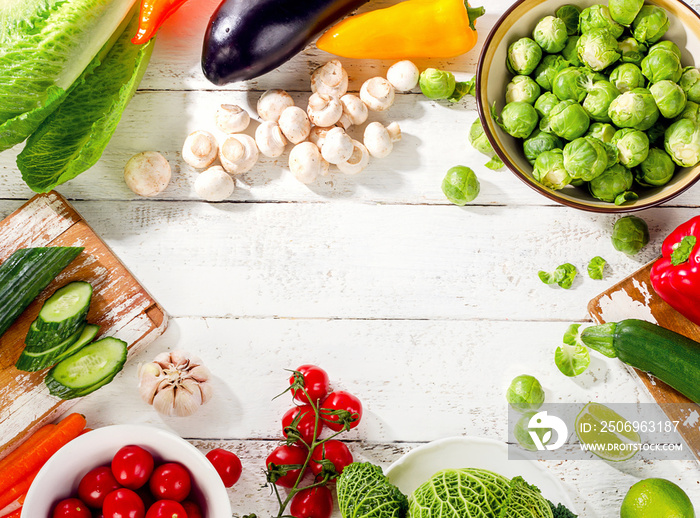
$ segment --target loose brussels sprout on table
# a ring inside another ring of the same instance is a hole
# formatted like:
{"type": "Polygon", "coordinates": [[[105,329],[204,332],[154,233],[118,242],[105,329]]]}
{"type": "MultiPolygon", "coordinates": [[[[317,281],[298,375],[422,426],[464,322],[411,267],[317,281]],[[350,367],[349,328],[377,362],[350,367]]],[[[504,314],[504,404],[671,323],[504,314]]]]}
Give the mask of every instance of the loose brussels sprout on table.
{"type": "Polygon", "coordinates": [[[542,153],[536,158],[533,169],[533,176],[538,182],[547,187],[554,190],[559,190],[570,184],[572,179],[564,167],[563,154],[562,149],[553,149],[555,150],[546,151],[542,153]]]}
{"type": "Polygon", "coordinates": [[[581,12],[579,19],[579,29],[582,34],[588,33],[598,29],[603,29],[608,30],[615,40],[623,34],[624,27],[618,23],[613,19],[607,6],[601,5],[592,5],[581,12]]]}
{"type": "Polygon", "coordinates": [[[537,84],[546,91],[552,91],[552,83],[557,74],[566,68],[570,68],[571,64],[565,58],[557,54],[551,54],[544,57],[534,71],[534,77],[537,84]]]}
{"type": "Polygon", "coordinates": [[[454,204],[459,206],[463,206],[477,197],[480,191],[480,185],[474,171],[468,167],[464,166],[456,166],[449,169],[442,183],[442,188],[443,192],[449,201],[454,204]]]}
{"type": "Polygon", "coordinates": [[[686,94],[687,100],[696,103],[700,102],[700,70],[693,67],[685,67],[679,82],[680,86],[686,94]]]}
{"type": "Polygon", "coordinates": [[[419,85],[423,95],[431,99],[447,99],[454,92],[456,84],[455,76],[450,72],[433,68],[429,68],[420,73],[419,79],[419,85]]]}
{"type": "Polygon", "coordinates": [[[612,101],[610,106],[608,112],[613,124],[621,128],[633,128],[641,130],[646,130],[653,126],[659,116],[659,112],[651,92],[645,88],[635,88],[635,89],[624,93],[612,101]]]}
{"type": "Polygon", "coordinates": [[[533,79],[528,76],[520,75],[516,75],[507,86],[505,98],[507,103],[518,101],[534,104],[540,95],[541,91],[540,87],[533,79]]]}
{"type": "Polygon", "coordinates": [[[620,164],[615,164],[607,169],[601,174],[590,181],[589,188],[591,195],[599,200],[613,203],[619,195],[628,190],[632,187],[634,179],[632,172],[624,166],[620,164]]]}
{"type": "Polygon", "coordinates": [[[643,6],[644,0],[608,0],[608,8],[611,18],[616,22],[624,26],[630,26],[643,6]]]}
{"type": "Polygon", "coordinates": [[[616,221],[613,228],[611,239],[616,250],[623,252],[629,255],[634,255],[639,252],[642,248],[648,244],[650,236],[647,224],[643,219],[633,216],[625,216],[616,221]]]}
{"type": "Polygon", "coordinates": [[[662,80],[650,86],[649,89],[662,116],[669,119],[674,118],[682,113],[686,105],[686,95],[680,85],[668,80],[662,80]]]}
{"type": "Polygon", "coordinates": [[[632,63],[637,65],[641,65],[641,62],[647,52],[647,45],[639,42],[633,37],[629,37],[619,41],[618,46],[618,50],[621,55],[621,61],[624,63],[632,63]]]}
{"type": "Polygon", "coordinates": [[[675,171],[675,166],[673,161],[667,152],[657,148],[651,148],[646,159],[642,161],[639,165],[635,179],[641,185],[647,187],[662,186],[668,183],[671,179],[675,171]]]}
{"type": "Polygon", "coordinates": [[[644,87],[646,83],[646,80],[640,68],[636,65],[632,63],[623,63],[615,68],[611,73],[609,78],[611,83],[622,93],[625,93],[636,88],[644,87]]]}
{"type": "MultiPolygon", "coordinates": [[[[572,140],[584,135],[588,128],[590,123],[589,118],[582,106],[573,100],[565,100],[558,103],[551,111],[546,121],[549,129],[558,136],[567,140],[572,140]]],[[[540,129],[547,130],[540,125],[540,129]]]]}
{"type": "Polygon", "coordinates": [[[688,119],[682,118],[675,122],[666,130],[664,138],[664,147],[669,156],[674,162],[682,167],[694,167],[700,160],[700,126],[688,119]]]}
{"type": "Polygon", "coordinates": [[[649,151],[649,140],[647,136],[644,132],[630,128],[624,128],[617,131],[613,137],[612,142],[617,148],[620,163],[626,167],[631,168],[635,167],[647,158],[649,151]]]}
{"type": "Polygon", "coordinates": [[[616,131],[615,127],[610,124],[604,123],[594,123],[589,126],[588,132],[583,136],[587,136],[595,138],[605,143],[611,143],[616,131]]]}
{"type": "Polygon", "coordinates": [[[568,35],[574,35],[578,33],[579,19],[581,11],[580,8],[575,5],[569,4],[565,4],[557,9],[556,13],[556,17],[562,20],[565,24],[568,35]]]}
{"type": "Polygon", "coordinates": [[[665,11],[661,7],[650,5],[644,5],[635,18],[632,24],[632,32],[635,39],[643,43],[656,43],[666,32],[670,26],[670,22],[665,11]]]}
{"type": "Polygon", "coordinates": [[[494,150],[484,131],[483,127],[479,118],[477,118],[472,124],[468,136],[469,142],[477,151],[491,158],[485,165],[487,168],[496,170],[502,168],[504,164],[495,154],[494,150]]]}
{"type": "Polygon", "coordinates": [[[587,137],[580,137],[565,145],[563,150],[564,166],[567,171],[572,178],[587,181],[591,181],[605,171],[609,165],[608,152],[604,143],[595,138],[587,137]]]}
{"type": "Polygon", "coordinates": [[[535,41],[529,38],[522,38],[511,44],[508,50],[507,61],[508,68],[514,73],[524,75],[528,75],[532,73],[539,63],[542,57],[542,49],[535,41]]]}
{"type": "Polygon", "coordinates": [[[611,120],[608,114],[608,110],[612,101],[620,95],[620,91],[609,81],[597,81],[588,88],[588,93],[584,100],[582,105],[590,119],[599,122],[610,122],[611,120]]]}
{"type": "Polygon", "coordinates": [[[535,101],[534,107],[536,111],[540,117],[548,117],[551,110],[561,101],[553,93],[549,92],[545,92],[535,101]]]}
{"type": "Polygon", "coordinates": [[[559,52],[565,47],[568,37],[567,27],[564,21],[554,16],[546,16],[537,23],[533,32],[533,38],[538,45],[546,52],[551,54],[559,52]]]}
{"type": "Polygon", "coordinates": [[[595,71],[601,71],[617,61],[618,61],[621,55],[618,51],[618,43],[615,37],[608,29],[600,28],[596,28],[582,34],[579,38],[577,44],[577,55],[581,62],[590,68],[595,71]]]}
{"type": "Polygon", "coordinates": [[[530,164],[534,164],[538,156],[539,156],[546,151],[550,151],[554,149],[560,149],[564,146],[562,140],[554,134],[538,130],[535,130],[532,136],[523,142],[523,150],[526,157],[530,164]]]}
{"type": "Polygon", "coordinates": [[[511,407],[518,412],[525,412],[539,409],[545,401],[545,393],[539,381],[534,377],[530,375],[519,375],[513,379],[506,393],[506,399],[511,407]]]}
{"type": "Polygon", "coordinates": [[[537,125],[539,118],[533,106],[525,102],[516,101],[506,104],[501,113],[501,119],[497,121],[506,132],[512,136],[518,138],[526,138],[530,135],[537,125]]]}

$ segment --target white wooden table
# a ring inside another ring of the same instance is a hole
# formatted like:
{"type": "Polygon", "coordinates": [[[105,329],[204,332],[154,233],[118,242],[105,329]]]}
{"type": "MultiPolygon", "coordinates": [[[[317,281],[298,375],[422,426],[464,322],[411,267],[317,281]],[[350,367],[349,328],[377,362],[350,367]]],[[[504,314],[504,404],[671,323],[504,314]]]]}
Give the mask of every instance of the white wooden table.
{"type": "MultiPolygon", "coordinates": [[[[254,512],[263,517],[275,508],[262,474],[264,460],[280,435],[280,420],[289,403],[285,398],[272,400],[286,385],[285,369],[312,362],[327,369],[335,387],[351,391],[363,400],[367,412],[360,427],[349,434],[354,456],[386,466],[419,443],[461,434],[507,440],[505,390],[513,376],[529,372],[542,380],[549,402],[644,402],[650,398],[620,364],[595,355],[590,370],[576,379],[565,378],[553,364],[553,352],[569,322],[587,322],[587,300],[657,256],[665,234],[699,212],[700,186],[664,206],[641,213],[652,231],[651,243],[634,259],[613,250],[609,237],[615,216],[589,214],[556,205],[529,189],[505,169],[495,172],[482,167],[486,159],[468,146],[467,131],[476,114],[473,96],[456,105],[429,101],[418,93],[399,95],[393,109],[372,120],[400,122],[404,136],[389,158],[372,161],[368,169],[354,177],[335,174],[309,186],[298,183],[286,169],[287,156],[264,160],[237,182],[236,193],[224,203],[209,204],[198,201],[191,186],[196,173],[181,160],[180,149],[186,135],[197,128],[214,131],[213,114],[221,102],[240,104],[253,113],[258,96],[267,88],[285,88],[304,106],[309,93],[309,72],[330,57],[312,47],[278,70],[249,83],[216,88],[203,78],[199,62],[203,29],[218,0],[191,0],[162,29],[148,72],[98,166],[57,190],[68,198],[172,316],[167,334],[141,353],[114,382],[75,406],[94,427],[120,423],[146,423],[175,431],[204,450],[221,445],[232,448],[245,464],[242,480],[229,492],[235,517],[254,512]],[[137,365],[172,347],[198,352],[215,375],[215,399],[191,419],[162,418],[140,400],[136,388],[137,365]],[[143,150],[160,150],[173,165],[173,182],[158,199],[140,199],[128,190],[121,177],[127,158],[143,150]],[[571,290],[553,289],[539,282],[536,271],[572,261],[583,273],[589,259],[599,254],[610,262],[604,282],[580,276],[571,290]],[[439,187],[447,168],[459,164],[470,165],[481,180],[481,195],[466,208],[447,203],[439,187]]],[[[545,463],[564,483],[583,517],[614,517],[627,490],[638,478],[663,477],[682,485],[700,511],[700,470],[695,462],[673,461],[614,465],[601,461],[545,463]]],[[[483,39],[510,1],[489,0],[486,15],[478,21],[479,45],[464,57],[444,62],[418,62],[419,67],[438,66],[453,70],[461,80],[473,76],[483,39]]],[[[31,196],[13,163],[20,147],[0,154],[0,215],[5,216],[31,196]]],[[[350,74],[350,89],[356,91],[365,79],[385,72],[390,63],[343,60],[350,74]]],[[[371,8],[394,2],[375,0],[371,8]]]]}

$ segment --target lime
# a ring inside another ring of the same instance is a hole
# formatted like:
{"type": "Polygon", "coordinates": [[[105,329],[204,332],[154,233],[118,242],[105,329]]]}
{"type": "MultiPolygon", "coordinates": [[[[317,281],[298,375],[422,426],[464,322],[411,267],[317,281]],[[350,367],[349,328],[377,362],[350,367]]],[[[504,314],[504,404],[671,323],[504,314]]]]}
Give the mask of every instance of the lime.
{"type": "Polygon", "coordinates": [[[631,423],[611,409],[601,404],[592,402],[586,405],[578,415],[575,422],[576,433],[580,442],[586,446],[588,450],[605,460],[616,462],[626,460],[634,456],[640,444],[640,436],[633,428],[631,423]]]}
{"type": "Polygon", "coordinates": [[[695,518],[695,512],[692,504],[688,496],[679,486],[668,480],[657,478],[649,478],[635,483],[629,490],[622,503],[620,514],[620,518],[695,518]]]}

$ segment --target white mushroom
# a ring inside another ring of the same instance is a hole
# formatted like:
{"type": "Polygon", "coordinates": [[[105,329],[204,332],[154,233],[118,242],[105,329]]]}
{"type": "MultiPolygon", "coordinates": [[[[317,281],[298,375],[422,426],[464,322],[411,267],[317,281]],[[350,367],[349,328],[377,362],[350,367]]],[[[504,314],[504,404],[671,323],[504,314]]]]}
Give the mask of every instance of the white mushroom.
{"type": "Polygon", "coordinates": [[[339,98],[347,92],[348,86],[348,75],[339,60],[333,59],[317,69],[312,73],[311,80],[311,89],[312,93],[318,93],[326,95],[334,96],[339,98]]]}
{"type": "Polygon", "coordinates": [[[124,177],[126,185],[137,195],[148,197],[155,196],[163,191],[168,185],[171,178],[171,168],[169,163],[165,157],[158,152],[146,151],[135,155],[127,162],[124,172],[124,177]]]}
{"type": "Polygon", "coordinates": [[[370,110],[377,111],[382,111],[386,110],[393,105],[395,94],[394,87],[385,78],[379,77],[374,77],[364,82],[360,90],[360,97],[370,110]]]}
{"type": "Polygon", "coordinates": [[[229,134],[242,132],[246,130],[250,121],[250,117],[247,111],[237,105],[226,104],[222,104],[215,114],[215,123],[218,129],[223,132],[229,134]]]}
{"type": "Polygon", "coordinates": [[[221,201],[229,197],[233,192],[235,188],[235,183],[232,177],[220,166],[214,166],[199,174],[195,181],[194,188],[197,195],[201,198],[207,201],[221,201]]]}
{"type": "Polygon", "coordinates": [[[260,152],[267,157],[279,157],[284,151],[287,141],[278,124],[273,122],[266,121],[258,126],[255,133],[255,141],[260,152]]]}
{"type": "Polygon", "coordinates": [[[218,151],[218,145],[215,137],[211,133],[201,130],[197,130],[189,135],[185,141],[182,151],[182,157],[185,162],[195,168],[199,169],[203,169],[211,165],[217,157],[218,151]]]}
{"type": "Polygon", "coordinates": [[[307,184],[312,183],[319,176],[324,176],[327,174],[328,166],[327,162],[322,158],[321,153],[316,145],[311,142],[306,141],[294,146],[291,151],[289,157],[289,166],[292,173],[300,182],[307,184]]]}
{"type": "Polygon", "coordinates": [[[309,98],[307,110],[309,118],[314,125],[324,127],[332,126],[338,122],[343,112],[343,106],[338,98],[324,94],[314,93],[309,98]]]}
{"type": "Polygon", "coordinates": [[[353,152],[353,144],[352,140],[341,127],[337,127],[328,131],[321,149],[322,157],[331,164],[337,164],[349,160],[353,152]]]}
{"type": "Polygon", "coordinates": [[[219,157],[223,167],[229,174],[241,174],[250,170],[257,161],[259,156],[258,149],[255,140],[250,136],[243,134],[234,134],[227,137],[220,146],[219,157]]]}
{"type": "Polygon", "coordinates": [[[417,86],[419,80],[420,72],[417,66],[412,62],[408,60],[403,60],[392,65],[388,70],[386,76],[388,81],[396,90],[405,92],[411,90],[417,86]]]}
{"type": "Polygon", "coordinates": [[[285,137],[293,144],[297,144],[305,140],[308,136],[311,128],[311,124],[309,118],[304,110],[296,106],[292,106],[285,109],[282,113],[279,119],[279,125],[285,137]]]}
{"type": "Polygon", "coordinates": [[[317,145],[319,149],[322,149],[327,133],[337,126],[325,127],[313,126],[307,139],[317,145]]]}
{"type": "Polygon", "coordinates": [[[380,158],[388,156],[391,152],[393,148],[393,143],[401,139],[401,132],[398,123],[394,122],[385,128],[380,122],[372,122],[365,128],[364,137],[364,144],[368,151],[373,157],[380,158]]]}
{"type": "Polygon", "coordinates": [[[358,141],[353,139],[352,141],[353,147],[352,155],[347,161],[336,164],[339,170],[345,174],[351,175],[356,174],[365,169],[369,162],[369,153],[366,147],[358,141]]]}
{"type": "Polygon", "coordinates": [[[352,94],[347,94],[339,98],[343,108],[343,112],[338,123],[342,127],[346,129],[353,125],[361,125],[367,120],[368,114],[368,109],[366,104],[358,97],[352,94]]]}
{"type": "Polygon", "coordinates": [[[290,95],[283,90],[268,90],[262,94],[257,104],[257,112],[260,118],[264,121],[277,122],[279,119],[282,112],[289,107],[294,106],[294,102],[290,95]]]}

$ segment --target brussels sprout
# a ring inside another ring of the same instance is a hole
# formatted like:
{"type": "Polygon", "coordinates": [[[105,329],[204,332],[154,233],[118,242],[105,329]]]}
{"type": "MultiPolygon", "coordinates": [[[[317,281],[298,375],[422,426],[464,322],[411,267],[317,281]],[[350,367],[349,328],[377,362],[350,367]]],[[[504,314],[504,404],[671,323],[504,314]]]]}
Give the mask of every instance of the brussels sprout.
{"type": "Polygon", "coordinates": [[[662,116],[666,118],[673,118],[679,115],[685,109],[686,101],[686,95],[682,88],[677,84],[668,80],[662,80],[652,85],[649,89],[662,116]]]}
{"type": "Polygon", "coordinates": [[[625,128],[630,127],[644,131],[652,127],[659,117],[659,111],[649,90],[644,88],[636,88],[617,97],[611,104],[608,112],[613,124],[621,128],[625,128]]]}
{"type": "Polygon", "coordinates": [[[599,71],[603,70],[618,60],[621,56],[618,51],[618,42],[609,30],[605,29],[592,29],[591,31],[583,33],[580,37],[577,43],[577,54],[581,62],[595,71],[599,71]]]}
{"type": "Polygon", "coordinates": [[[506,399],[511,407],[518,412],[525,412],[539,409],[545,401],[545,393],[539,381],[534,377],[530,375],[521,375],[514,378],[507,390],[506,395],[506,399]]]}
{"type": "Polygon", "coordinates": [[[541,92],[540,86],[531,78],[528,76],[518,75],[513,77],[510,83],[507,85],[505,97],[506,103],[517,101],[525,102],[530,104],[534,104],[541,92]]]}
{"type": "Polygon", "coordinates": [[[582,35],[598,29],[605,29],[610,32],[614,39],[620,38],[624,30],[623,26],[613,20],[607,6],[601,5],[592,5],[581,12],[579,19],[579,29],[582,35]]]}
{"type": "Polygon", "coordinates": [[[521,38],[509,46],[507,56],[507,65],[510,71],[516,74],[525,75],[531,74],[535,69],[539,63],[542,57],[542,49],[535,41],[529,38],[521,38]]]}
{"type": "Polygon", "coordinates": [[[608,81],[597,81],[588,88],[588,93],[582,105],[586,112],[592,120],[600,122],[610,122],[610,118],[608,115],[608,110],[612,101],[620,95],[619,91],[613,84],[608,81]]]}
{"type": "Polygon", "coordinates": [[[700,160],[700,126],[688,119],[680,119],[669,126],[665,133],[664,140],[664,148],[674,162],[682,167],[694,167],[700,160]]]}
{"type": "Polygon", "coordinates": [[[611,238],[614,248],[629,255],[634,255],[649,243],[649,232],[647,224],[643,219],[633,216],[625,216],[615,222],[611,238]]]}
{"type": "Polygon", "coordinates": [[[609,79],[621,93],[625,93],[636,88],[644,87],[646,80],[640,68],[636,65],[632,63],[625,63],[616,67],[611,73],[609,79]]]}
{"type": "Polygon", "coordinates": [[[563,147],[563,143],[559,137],[551,133],[538,130],[536,130],[530,138],[526,139],[523,143],[523,149],[525,156],[530,163],[533,164],[538,156],[544,152],[556,149],[560,149],[563,147]]]}
{"type": "Polygon", "coordinates": [[[679,82],[680,86],[686,94],[687,100],[696,103],[700,102],[700,70],[693,67],[686,67],[683,72],[679,82]]]}
{"type": "Polygon", "coordinates": [[[647,136],[644,132],[630,128],[624,128],[617,131],[613,137],[612,142],[617,148],[620,163],[629,168],[635,167],[647,158],[649,151],[650,144],[647,136]]]}
{"type": "Polygon", "coordinates": [[[535,103],[534,107],[538,114],[542,117],[548,117],[553,107],[557,105],[560,101],[552,92],[546,92],[540,96],[535,103]]]}
{"type": "Polygon", "coordinates": [[[555,15],[565,23],[568,36],[569,35],[573,35],[578,33],[579,17],[581,12],[580,8],[575,5],[570,4],[566,4],[557,9],[555,15]]]}
{"type": "Polygon", "coordinates": [[[546,284],[556,284],[565,289],[570,289],[578,273],[576,267],[570,263],[565,263],[558,266],[553,272],[549,272],[542,270],[538,271],[538,276],[541,281],[546,284]]]}
{"type": "Polygon", "coordinates": [[[561,101],[569,99],[579,102],[583,101],[587,93],[585,86],[589,79],[589,75],[586,69],[570,67],[564,69],[555,76],[552,85],[552,91],[561,101]]]}
{"type": "Polygon", "coordinates": [[[681,79],[683,69],[679,58],[673,51],[663,49],[652,50],[642,61],[641,66],[642,73],[652,84],[664,80],[669,80],[676,83],[681,79]]]}
{"type": "Polygon", "coordinates": [[[608,154],[605,144],[595,138],[587,137],[580,137],[565,145],[563,150],[564,166],[567,171],[572,178],[581,179],[585,181],[590,181],[605,171],[609,165],[608,154]]]}
{"type": "Polygon", "coordinates": [[[563,153],[561,149],[554,149],[542,153],[536,158],[533,168],[533,177],[544,186],[554,190],[562,189],[571,182],[571,178],[564,167],[563,160],[563,153]]]}
{"type": "Polygon", "coordinates": [[[477,197],[480,191],[480,185],[476,176],[471,168],[464,166],[456,166],[449,169],[442,183],[442,191],[450,202],[459,206],[463,206],[477,197]]]}
{"type": "Polygon", "coordinates": [[[539,119],[537,113],[532,105],[521,101],[517,101],[506,104],[501,113],[501,118],[499,122],[502,128],[510,135],[517,138],[527,138],[535,128],[539,119]]]}
{"type": "Polygon", "coordinates": [[[572,100],[564,100],[557,104],[550,112],[548,119],[551,131],[560,137],[568,140],[572,140],[582,136],[588,129],[590,122],[589,118],[585,111],[581,105],[572,100]]]}
{"type": "Polygon", "coordinates": [[[644,0],[609,0],[608,7],[611,18],[616,22],[624,26],[630,26],[639,12],[643,5],[644,0]]]}
{"type": "Polygon", "coordinates": [[[609,202],[614,202],[618,195],[630,189],[633,184],[634,178],[632,172],[621,164],[616,164],[607,169],[601,174],[589,182],[589,189],[592,196],[602,201],[609,202]]]}
{"type": "Polygon", "coordinates": [[[523,449],[534,452],[538,451],[538,447],[535,443],[530,434],[530,430],[537,435],[541,444],[546,445],[553,439],[554,435],[551,428],[537,428],[529,429],[529,421],[536,415],[536,412],[532,411],[523,414],[518,420],[514,426],[513,435],[518,443],[523,449]]]}
{"type": "Polygon", "coordinates": [[[600,256],[595,256],[590,260],[587,268],[588,274],[591,279],[598,280],[602,280],[604,275],[605,266],[608,262],[600,256]]]}
{"type": "Polygon", "coordinates": [[[558,73],[564,69],[570,67],[570,63],[561,56],[559,55],[546,55],[534,71],[534,77],[537,84],[545,90],[550,91],[552,90],[552,82],[558,73]]]}
{"type": "Polygon", "coordinates": [[[450,72],[433,68],[429,68],[420,73],[419,79],[419,83],[422,94],[431,99],[446,99],[454,92],[456,83],[454,75],[450,72]]]}
{"type": "Polygon", "coordinates": [[[629,37],[619,41],[618,50],[621,54],[621,61],[624,63],[632,63],[638,65],[640,65],[647,52],[647,46],[639,42],[632,37],[629,37]]]}
{"type": "Polygon", "coordinates": [[[692,121],[697,124],[700,123],[700,104],[691,101],[687,101],[684,111],[676,118],[676,120],[683,119],[688,119],[692,121]]]}
{"type": "Polygon", "coordinates": [[[468,136],[469,141],[473,148],[483,154],[490,156],[494,154],[493,148],[484,131],[483,127],[479,118],[475,119],[470,128],[468,136]]]}
{"type": "Polygon", "coordinates": [[[632,31],[635,39],[643,43],[655,43],[665,34],[669,27],[670,23],[665,11],[661,8],[653,5],[644,5],[635,18],[632,24],[632,31]]]}
{"type": "Polygon", "coordinates": [[[663,186],[671,180],[675,171],[675,165],[669,154],[662,150],[657,148],[651,148],[646,159],[641,163],[636,171],[635,179],[641,185],[646,187],[655,186],[663,186]]]}
{"type": "Polygon", "coordinates": [[[611,143],[613,137],[616,132],[615,127],[609,124],[605,123],[594,123],[590,125],[588,130],[585,136],[596,138],[601,141],[605,143],[611,143]]]}
{"type": "Polygon", "coordinates": [[[564,48],[561,52],[562,57],[573,67],[580,67],[581,63],[578,57],[577,52],[577,45],[579,37],[578,35],[568,36],[567,42],[564,48]]]}
{"type": "Polygon", "coordinates": [[[668,40],[663,40],[656,43],[649,48],[649,52],[652,52],[656,50],[664,50],[673,52],[680,60],[682,57],[680,49],[677,44],[672,41],[668,40]]]}
{"type": "Polygon", "coordinates": [[[559,52],[563,49],[566,43],[568,36],[566,25],[564,21],[554,16],[546,16],[537,23],[533,32],[533,38],[538,45],[546,52],[551,54],[559,52]]]}

